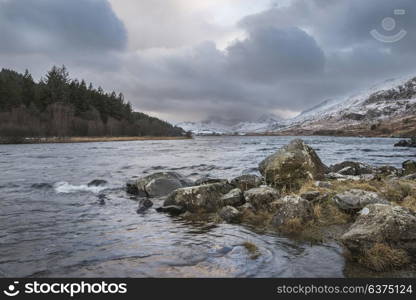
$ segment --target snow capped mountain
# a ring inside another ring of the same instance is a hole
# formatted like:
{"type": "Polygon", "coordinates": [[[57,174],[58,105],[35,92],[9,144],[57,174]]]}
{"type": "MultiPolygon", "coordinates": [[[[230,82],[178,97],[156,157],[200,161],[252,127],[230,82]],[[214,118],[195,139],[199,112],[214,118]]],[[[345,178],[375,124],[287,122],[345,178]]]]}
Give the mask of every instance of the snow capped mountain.
{"type": "Polygon", "coordinates": [[[178,127],[182,127],[186,131],[190,131],[197,135],[219,135],[238,134],[257,133],[261,133],[278,130],[281,126],[282,120],[278,117],[272,114],[265,114],[253,122],[240,122],[233,125],[229,125],[223,124],[219,121],[212,121],[212,120],[201,122],[185,122],[177,124],[178,127]]]}
{"type": "Polygon", "coordinates": [[[289,126],[300,125],[307,125],[315,122],[319,122],[331,120],[343,123],[359,123],[365,121],[369,122],[393,117],[393,116],[406,114],[410,107],[415,107],[416,101],[416,78],[410,79],[408,77],[399,79],[391,79],[374,86],[367,90],[363,91],[356,95],[344,98],[327,100],[316,106],[302,113],[298,116],[289,121],[289,126]]]}
{"type": "Polygon", "coordinates": [[[368,135],[370,130],[373,135],[384,135],[407,132],[416,132],[415,128],[411,126],[416,120],[416,77],[407,76],[399,79],[391,79],[352,96],[326,100],[319,104],[303,112],[295,118],[288,120],[283,120],[272,114],[263,115],[254,122],[241,122],[231,125],[226,125],[220,120],[200,122],[187,122],[176,125],[197,135],[209,135],[218,134],[222,135],[233,134],[267,133],[286,134],[315,134],[320,132],[341,131],[359,135],[368,135]]]}

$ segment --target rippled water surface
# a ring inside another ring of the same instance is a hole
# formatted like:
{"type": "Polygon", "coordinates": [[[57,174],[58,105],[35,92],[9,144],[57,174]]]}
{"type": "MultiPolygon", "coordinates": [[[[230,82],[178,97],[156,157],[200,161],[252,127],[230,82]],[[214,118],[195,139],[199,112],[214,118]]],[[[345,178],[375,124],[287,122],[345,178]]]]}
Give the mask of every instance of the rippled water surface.
{"type": "MultiPolygon", "coordinates": [[[[180,219],[161,214],[152,209],[141,215],[136,213],[137,203],[124,193],[123,186],[129,178],[163,170],[173,170],[195,179],[208,175],[215,177],[228,178],[245,173],[256,173],[258,164],[262,159],[290,141],[291,137],[199,137],[193,140],[70,144],[0,145],[0,277],[40,276],[171,277],[340,277],[346,275],[342,250],[337,244],[324,244],[312,245],[287,239],[272,233],[260,233],[243,226],[223,224],[203,224],[187,223],[180,219]],[[251,259],[247,250],[240,245],[248,240],[259,247],[261,254],[257,259],[251,259]],[[103,188],[88,188],[87,183],[95,179],[104,179],[109,183],[103,188]],[[106,194],[106,200],[104,206],[98,199],[98,194],[106,194]]],[[[326,164],[331,164],[345,160],[357,160],[376,165],[389,164],[399,167],[404,160],[416,157],[414,150],[406,148],[394,148],[395,139],[340,138],[328,137],[305,137],[306,142],[313,146],[326,164]]]]}

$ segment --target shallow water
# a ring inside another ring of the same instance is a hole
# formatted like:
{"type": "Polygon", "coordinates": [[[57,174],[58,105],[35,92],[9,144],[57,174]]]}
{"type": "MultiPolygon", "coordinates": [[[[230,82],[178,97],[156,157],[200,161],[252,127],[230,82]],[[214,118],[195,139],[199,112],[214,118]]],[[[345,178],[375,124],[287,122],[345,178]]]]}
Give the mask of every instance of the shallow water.
{"type": "MultiPolygon", "coordinates": [[[[124,184],[129,178],[164,170],[173,170],[194,179],[207,175],[224,178],[230,178],[245,173],[256,173],[258,162],[290,141],[291,137],[198,137],[193,140],[119,142],[74,144],[0,145],[0,277],[43,276],[76,277],[80,276],[117,277],[342,277],[351,273],[346,267],[341,248],[335,244],[322,244],[312,245],[288,239],[273,233],[261,233],[247,227],[235,225],[186,223],[181,219],[158,213],[153,209],[142,215],[136,214],[137,204],[123,191],[124,184]],[[252,259],[241,243],[249,241],[259,246],[261,254],[257,259],[252,259]],[[95,179],[103,179],[109,182],[105,187],[88,187],[87,183],[95,179]],[[105,205],[100,204],[98,194],[106,194],[105,205]]],[[[415,159],[416,152],[409,148],[394,148],[395,139],[342,138],[330,137],[304,137],[306,141],[317,150],[324,163],[331,164],[347,160],[357,160],[375,165],[389,165],[400,166],[405,159],[415,159]]]]}

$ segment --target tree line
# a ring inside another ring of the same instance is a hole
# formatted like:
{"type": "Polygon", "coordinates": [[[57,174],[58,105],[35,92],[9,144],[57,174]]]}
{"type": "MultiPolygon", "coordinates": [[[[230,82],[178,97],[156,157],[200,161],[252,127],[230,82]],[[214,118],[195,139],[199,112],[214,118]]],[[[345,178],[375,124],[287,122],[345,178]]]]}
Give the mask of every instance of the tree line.
{"type": "Polygon", "coordinates": [[[139,112],[134,112],[130,103],[125,101],[123,94],[107,93],[100,87],[94,88],[92,84],[87,85],[84,80],[71,79],[65,66],[59,67],[54,66],[39,82],[35,82],[31,74],[26,70],[24,74],[8,69],[2,69],[0,73],[0,137],[53,137],[88,136],[181,136],[185,134],[184,130],[166,122],[139,112]]]}

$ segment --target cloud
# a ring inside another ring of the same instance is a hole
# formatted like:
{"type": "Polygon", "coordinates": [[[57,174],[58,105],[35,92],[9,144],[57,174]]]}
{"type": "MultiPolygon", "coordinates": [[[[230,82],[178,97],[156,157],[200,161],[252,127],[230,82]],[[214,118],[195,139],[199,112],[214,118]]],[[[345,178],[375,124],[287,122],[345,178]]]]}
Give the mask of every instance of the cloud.
{"type": "Polygon", "coordinates": [[[231,122],[254,119],[266,112],[274,112],[288,116],[309,108],[327,99],[347,95],[386,79],[415,72],[414,47],[416,40],[416,2],[412,0],[374,0],[362,1],[292,0],[283,5],[265,6],[268,0],[253,9],[251,0],[205,0],[190,2],[186,0],[154,1],[106,0],[0,0],[0,33],[2,40],[0,47],[0,63],[4,66],[15,66],[44,71],[53,64],[67,64],[73,76],[82,77],[108,88],[122,91],[138,110],[150,112],[172,121],[201,120],[213,117],[231,122]],[[369,30],[376,29],[383,34],[393,35],[402,28],[407,31],[407,36],[397,43],[387,44],[374,39],[369,30]],[[391,31],[385,31],[380,22],[388,16],[395,18],[397,27],[391,31]],[[394,15],[394,9],[406,9],[406,15],[394,15]]]}
{"type": "Polygon", "coordinates": [[[123,24],[114,13],[108,1],[102,0],[73,0],[69,1],[63,0],[1,0],[0,5],[0,34],[1,38],[0,49],[0,55],[6,61],[18,61],[23,59],[28,69],[33,64],[38,64],[43,61],[50,66],[53,62],[59,64],[96,66],[101,67],[114,66],[108,62],[117,58],[113,54],[124,50],[127,44],[127,35],[123,24]]]}

